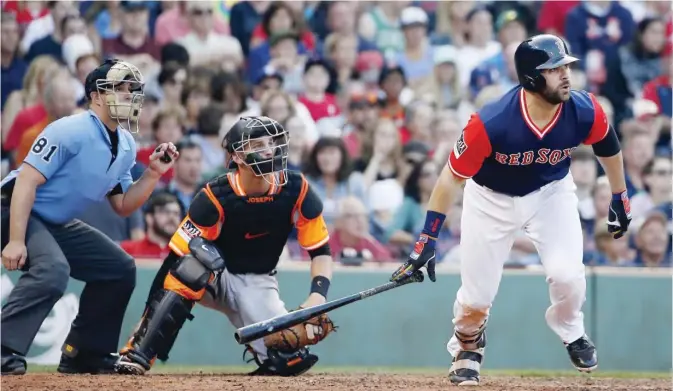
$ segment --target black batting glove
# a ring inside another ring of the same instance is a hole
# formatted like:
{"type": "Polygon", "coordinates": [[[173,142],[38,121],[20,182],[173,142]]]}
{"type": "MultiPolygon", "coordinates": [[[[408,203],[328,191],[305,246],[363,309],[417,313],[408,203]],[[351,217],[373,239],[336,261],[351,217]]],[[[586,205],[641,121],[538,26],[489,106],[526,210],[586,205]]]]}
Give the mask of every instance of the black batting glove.
{"type": "Polygon", "coordinates": [[[414,248],[407,261],[394,272],[390,280],[391,281],[401,281],[412,276],[415,272],[424,266],[426,266],[428,276],[432,282],[436,282],[435,267],[435,239],[425,234],[421,234],[418,240],[415,244],[414,248]]]}
{"type": "Polygon", "coordinates": [[[608,224],[608,231],[613,234],[613,238],[616,239],[622,237],[627,230],[631,220],[630,204],[627,192],[626,190],[621,193],[613,194],[611,203],[609,209],[607,226],[608,224]]]}

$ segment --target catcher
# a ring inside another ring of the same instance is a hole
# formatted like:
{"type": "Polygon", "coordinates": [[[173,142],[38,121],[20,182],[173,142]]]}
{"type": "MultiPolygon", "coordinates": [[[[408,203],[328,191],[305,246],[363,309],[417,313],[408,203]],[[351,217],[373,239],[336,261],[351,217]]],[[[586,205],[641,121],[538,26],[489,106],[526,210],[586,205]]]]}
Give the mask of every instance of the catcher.
{"type": "MultiPolygon", "coordinates": [[[[191,312],[195,303],[224,312],[234,326],[238,328],[287,313],[285,306],[279,295],[275,268],[293,226],[297,229],[299,243],[312,256],[310,294],[300,309],[325,303],[332,273],[332,258],[328,242],[329,236],[322,214],[322,203],[301,173],[287,170],[289,136],[280,123],[267,117],[244,117],[234,124],[223,140],[223,145],[233,162],[230,170],[207,183],[195,196],[184,219],[169,243],[171,252],[164,261],[151,287],[146,308],[137,328],[121,352],[117,367],[117,373],[140,375],[151,369],[156,359],[165,360],[185,320],[194,318],[191,312]],[[211,244],[217,250],[207,251],[211,244]]],[[[309,370],[319,359],[307,346],[317,344],[335,329],[331,320],[324,314],[305,323],[252,342],[245,350],[252,352],[258,367],[251,375],[296,376],[309,370]]]]}

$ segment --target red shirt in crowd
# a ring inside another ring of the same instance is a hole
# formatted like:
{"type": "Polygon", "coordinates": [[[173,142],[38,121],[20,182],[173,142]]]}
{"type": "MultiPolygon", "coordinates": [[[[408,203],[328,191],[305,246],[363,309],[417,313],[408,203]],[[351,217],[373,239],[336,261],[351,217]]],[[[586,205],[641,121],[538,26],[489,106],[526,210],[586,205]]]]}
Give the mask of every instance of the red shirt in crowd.
{"type": "Polygon", "coordinates": [[[338,259],[345,248],[350,248],[354,250],[359,254],[362,254],[364,250],[370,252],[372,257],[369,261],[380,262],[395,260],[387,248],[372,237],[368,238],[361,238],[356,245],[344,245],[341,240],[341,236],[338,230],[333,233],[330,235],[329,246],[334,257],[338,259]]]}
{"type": "Polygon", "coordinates": [[[537,27],[539,31],[546,32],[552,30],[561,35],[565,35],[565,18],[569,11],[580,3],[578,0],[558,1],[553,1],[547,0],[542,3],[538,19],[537,27]]]}
{"type": "Polygon", "coordinates": [[[43,7],[39,12],[35,14],[31,13],[30,8],[24,5],[19,1],[2,1],[2,10],[6,12],[12,13],[15,15],[17,22],[21,25],[27,25],[34,20],[38,19],[50,13],[48,7],[43,7]]]}
{"type": "Polygon", "coordinates": [[[4,144],[4,150],[9,151],[16,149],[18,147],[22,137],[26,131],[35,125],[46,119],[47,115],[46,109],[42,103],[38,103],[38,104],[24,108],[18,113],[11,126],[4,144]]]}
{"type": "Polygon", "coordinates": [[[124,251],[125,251],[134,258],[144,258],[163,259],[170,253],[170,249],[167,244],[165,247],[161,247],[157,244],[151,241],[146,237],[145,239],[137,240],[130,240],[122,241],[120,245],[124,251]]]}
{"type": "MultiPolygon", "coordinates": [[[[137,151],[136,162],[142,164],[146,167],[150,166],[149,165],[149,159],[153,152],[156,146],[142,148],[137,151]]],[[[172,166],[168,171],[161,176],[160,181],[167,184],[172,180],[174,173],[174,169],[172,166]]]]}
{"type": "Polygon", "coordinates": [[[102,40],[102,49],[103,53],[115,56],[128,56],[142,54],[149,54],[154,59],[158,61],[160,60],[160,48],[149,35],[146,38],[144,43],[139,47],[135,48],[130,46],[124,42],[121,35],[117,36],[119,37],[102,40]]]}
{"type": "Polygon", "coordinates": [[[330,94],[324,94],[324,100],[317,102],[309,100],[306,96],[302,95],[298,98],[298,101],[305,105],[315,122],[323,118],[336,116],[340,114],[340,110],[337,103],[335,95],[330,94]]]}

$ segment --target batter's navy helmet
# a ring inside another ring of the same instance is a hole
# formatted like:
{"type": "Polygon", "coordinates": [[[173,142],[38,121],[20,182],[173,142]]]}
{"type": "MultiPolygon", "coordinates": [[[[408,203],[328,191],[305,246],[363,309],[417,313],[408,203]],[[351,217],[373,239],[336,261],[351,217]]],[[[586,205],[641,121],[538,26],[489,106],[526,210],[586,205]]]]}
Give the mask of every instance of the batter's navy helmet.
{"type": "Polygon", "coordinates": [[[526,89],[537,92],[543,91],[545,87],[545,80],[540,70],[551,69],[579,61],[577,58],[570,56],[566,43],[559,37],[549,34],[540,34],[532,37],[526,40],[519,45],[515,53],[515,62],[519,83],[526,89]]]}

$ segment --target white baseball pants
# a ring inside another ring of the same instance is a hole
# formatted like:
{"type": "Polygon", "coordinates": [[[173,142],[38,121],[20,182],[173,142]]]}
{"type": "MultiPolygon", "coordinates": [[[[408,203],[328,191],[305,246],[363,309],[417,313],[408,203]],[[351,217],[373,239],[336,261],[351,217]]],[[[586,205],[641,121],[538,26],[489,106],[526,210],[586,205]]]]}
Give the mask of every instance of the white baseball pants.
{"type": "MultiPolygon", "coordinates": [[[[287,313],[284,302],[280,298],[276,276],[251,274],[230,274],[226,269],[222,274],[218,284],[213,284],[217,297],[213,297],[210,293],[206,293],[199,303],[204,306],[222,312],[227,316],[234,327],[238,328],[269,319],[287,313]]],[[[267,349],[262,338],[249,343],[255,351],[259,360],[263,362],[267,357],[267,349]]]]}
{"type": "MultiPolygon", "coordinates": [[[[550,183],[537,191],[522,197],[514,197],[497,193],[468,180],[464,190],[460,245],[461,265],[461,283],[454,305],[454,316],[453,323],[456,331],[468,336],[476,333],[481,325],[487,320],[490,308],[499,288],[503,267],[518,231],[522,229],[535,244],[547,277],[551,304],[546,313],[547,324],[564,342],[571,343],[585,334],[582,309],[586,291],[585,268],[582,261],[583,249],[583,239],[578,210],[578,202],[572,177],[569,173],[564,179],[550,183]]],[[[460,345],[454,334],[447,345],[447,349],[454,357],[460,349],[460,345]]]]}

